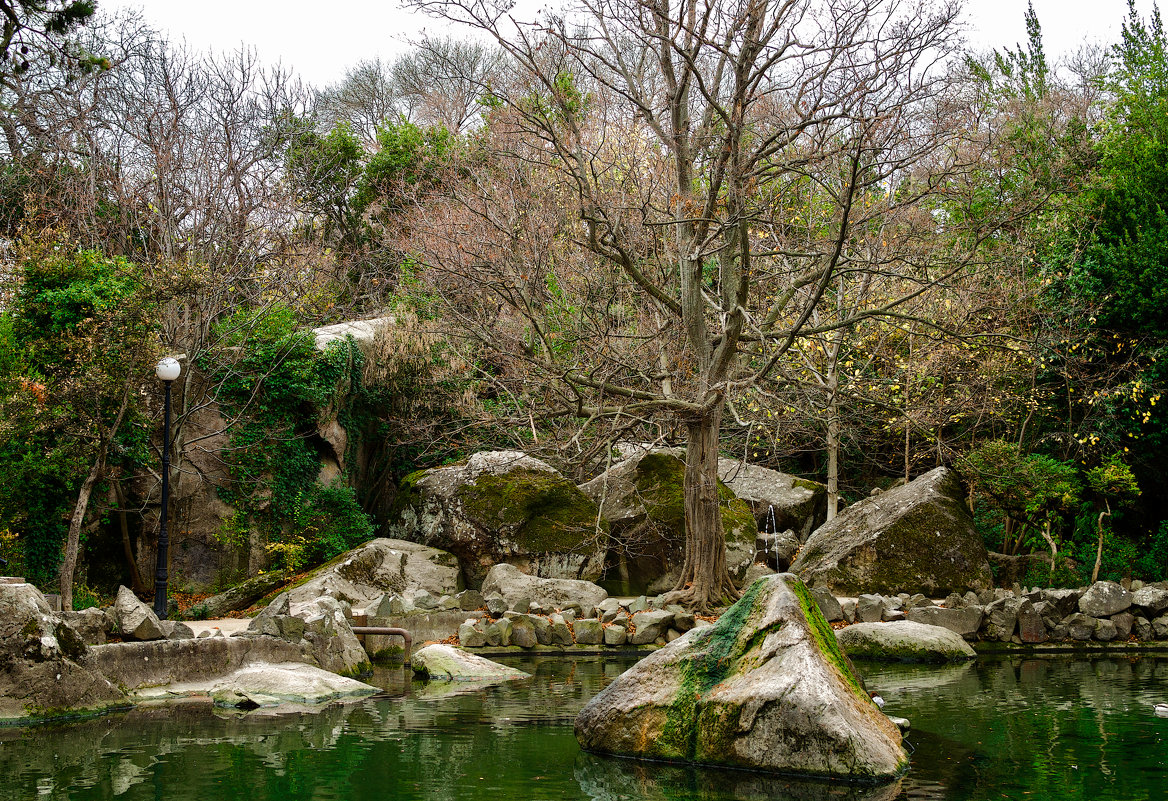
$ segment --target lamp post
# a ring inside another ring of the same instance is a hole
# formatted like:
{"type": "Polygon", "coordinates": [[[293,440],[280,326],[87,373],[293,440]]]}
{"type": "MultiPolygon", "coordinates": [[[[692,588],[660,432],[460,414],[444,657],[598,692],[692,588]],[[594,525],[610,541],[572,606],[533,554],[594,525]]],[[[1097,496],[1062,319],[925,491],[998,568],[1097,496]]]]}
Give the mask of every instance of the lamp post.
{"type": "Polygon", "coordinates": [[[164,427],[162,457],[162,475],[160,525],[158,542],[155,589],[154,600],[154,612],[159,619],[167,619],[168,545],[167,521],[169,489],[171,384],[180,376],[181,367],[178,361],[171,357],[165,357],[159,361],[156,367],[156,376],[164,382],[164,427]]]}

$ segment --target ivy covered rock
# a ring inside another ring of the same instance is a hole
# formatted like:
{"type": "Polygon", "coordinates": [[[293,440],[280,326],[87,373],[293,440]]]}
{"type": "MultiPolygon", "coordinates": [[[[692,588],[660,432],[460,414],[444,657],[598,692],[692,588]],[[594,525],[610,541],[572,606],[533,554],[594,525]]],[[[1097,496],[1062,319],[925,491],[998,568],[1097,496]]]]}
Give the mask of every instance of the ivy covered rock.
{"type": "Polygon", "coordinates": [[[864,593],[921,593],[933,597],[991,587],[992,577],[986,549],[965,503],[963,490],[955,474],[942,466],[902,486],[865,499],[853,505],[813,533],[790,568],[810,586],[825,586],[838,596],[854,596],[864,593]]]}
{"type": "Polygon", "coordinates": [[[52,612],[43,595],[31,584],[0,584],[0,723],[14,723],[95,713],[127,703],[125,694],[104,676],[86,665],[87,646],[73,629],[52,612]]]}
{"type": "Polygon", "coordinates": [[[478,588],[492,565],[505,562],[516,566],[525,572],[542,577],[593,580],[599,577],[603,566],[607,524],[600,520],[596,504],[551,466],[516,450],[475,453],[465,464],[420,471],[407,476],[401,484],[389,527],[390,535],[436,547],[456,555],[468,585],[478,588]]]}
{"type": "Polygon", "coordinates": [[[737,460],[722,458],[718,460],[718,476],[736,496],[750,505],[760,531],[773,532],[794,531],[800,542],[805,541],[812,531],[825,522],[827,507],[827,488],[823,484],[737,460]]]}
{"type": "Polygon", "coordinates": [[[870,701],[807,587],[790,574],[780,574],[757,580],[713,626],[693,629],[622,674],[587,704],[576,719],[575,734],[584,750],[649,759],[697,763],[869,781],[890,781],[909,765],[898,728],[870,701]]]}
{"type": "MultiPolygon", "coordinates": [[[[579,488],[601,506],[602,514],[610,526],[613,544],[605,562],[605,579],[623,581],[631,592],[655,594],[672,589],[684,558],[685,529],[684,484],[685,463],[674,449],[637,452],[579,488]]],[[[754,560],[757,525],[750,506],[736,496],[721,480],[719,485],[724,533],[727,547],[727,566],[734,580],[740,583],[754,560]]]]}

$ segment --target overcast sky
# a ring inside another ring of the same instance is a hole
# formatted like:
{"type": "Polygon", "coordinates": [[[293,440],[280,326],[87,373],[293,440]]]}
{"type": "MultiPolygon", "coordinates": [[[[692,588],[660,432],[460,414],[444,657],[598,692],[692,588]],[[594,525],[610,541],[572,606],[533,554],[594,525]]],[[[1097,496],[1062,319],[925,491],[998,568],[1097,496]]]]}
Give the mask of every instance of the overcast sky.
{"type": "MultiPolygon", "coordinates": [[[[231,50],[243,43],[255,47],[262,59],[292,67],[307,81],[321,86],[336,82],[358,61],[379,56],[390,59],[407,48],[406,39],[419,35],[423,29],[433,32],[446,30],[433,20],[401,8],[397,0],[334,0],[330,2],[288,2],[284,0],[200,0],[191,3],[178,0],[99,0],[99,7],[106,12],[128,7],[141,9],[147,22],[178,39],[184,38],[198,49],[231,50]]],[[[1126,0],[1034,0],[1034,7],[1042,24],[1048,57],[1056,58],[1088,39],[1106,44],[1116,39],[1126,12],[1126,0]]],[[[1014,45],[1026,39],[1023,18],[1026,0],[965,0],[969,42],[980,49],[1014,45]]],[[[1137,7],[1145,14],[1151,10],[1153,0],[1137,0],[1137,7]]],[[[518,8],[538,9],[543,3],[526,0],[518,8]]]]}

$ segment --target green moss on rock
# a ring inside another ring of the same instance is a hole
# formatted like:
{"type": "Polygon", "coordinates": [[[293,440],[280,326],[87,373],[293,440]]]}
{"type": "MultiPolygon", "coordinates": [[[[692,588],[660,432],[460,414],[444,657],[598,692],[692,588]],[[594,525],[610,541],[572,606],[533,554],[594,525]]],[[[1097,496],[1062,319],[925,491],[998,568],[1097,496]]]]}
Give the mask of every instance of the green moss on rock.
{"type": "MultiPolygon", "coordinates": [[[[552,552],[569,550],[579,545],[581,539],[594,531],[598,516],[597,506],[573,484],[558,474],[539,470],[518,469],[502,474],[481,473],[474,483],[461,487],[456,493],[467,515],[486,529],[506,530],[508,538],[529,552],[552,552]]],[[[607,523],[602,522],[602,529],[607,530],[607,523]]]]}
{"type": "MultiPolygon", "coordinates": [[[[685,538],[684,476],[686,464],[669,453],[651,453],[644,456],[637,465],[634,483],[649,518],[679,541],[685,538]]],[[[727,541],[737,541],[748,537],[752,542],[758,530],[750,506],[735,496],[732,491],[719,479],[718,486],[723,527],[727,541]]]]}
{"type": "Polygon", "coordinates": [[[805,584],[797,580],[788,583],[789,587],[797,597],[811,633],[824,657],[838,670],[845,681],[865,702],[870,702],[870,697],[864,689],[850,661],[839,646],[834,631],[822,613],[818,604],[805,584]]]}

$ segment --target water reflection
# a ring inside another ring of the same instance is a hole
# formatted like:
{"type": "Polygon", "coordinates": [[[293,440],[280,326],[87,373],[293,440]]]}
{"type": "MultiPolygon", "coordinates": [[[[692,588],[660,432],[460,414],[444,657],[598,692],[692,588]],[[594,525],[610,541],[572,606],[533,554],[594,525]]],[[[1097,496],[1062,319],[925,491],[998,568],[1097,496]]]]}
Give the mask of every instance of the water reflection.
{"type": "Polygon", "coordinates": [[[533,674],[530,680],[487,686],[422,686],[403,670],[380,670],[373,680],[386,693],[312,714],[230,713],[199,704],[146,708],[66,725],[0,730],[0,799],[167,799],[171,801],[328,801],[563,799],[621,799],[845,801],[890,801],[894,799],[1147,799],[1168,797],[1168,719],[1155,717],[1151,704],[1168,699],[1168,659],[999,659],[946,668],[895,665],[863,666],[869,687],[885,696],[888,713],[911,718],[912,769],[899,783],[878,788],[807,782],[742,771],[724,771],[599,757],[579,752],[571,725],[581,706],[632,662],[546,658],[506,661],[533,674]]]}
{"type": "Polygon", "coordinates": [[[585,797],[594,801],[626,801],[631,798],[649,801],[684,798],[696,801],[883,801],[892,801],[901,794],[900,781],[876,787],[852,784],[808,781],[748,771],[714,769],[621,759],[581,753],[575,764],[575,777],[585,797]]]}

